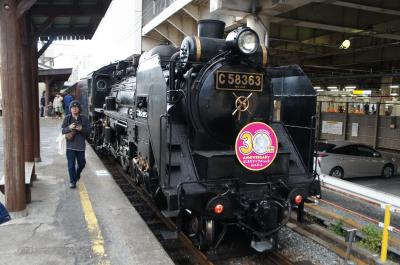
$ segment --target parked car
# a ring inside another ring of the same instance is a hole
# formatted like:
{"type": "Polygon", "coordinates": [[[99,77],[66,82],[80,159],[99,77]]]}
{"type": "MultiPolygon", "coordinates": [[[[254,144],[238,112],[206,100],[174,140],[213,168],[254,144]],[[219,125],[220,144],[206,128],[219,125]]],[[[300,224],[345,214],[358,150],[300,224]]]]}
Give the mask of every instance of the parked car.
{"type": "Polygon", "coordinates": [[[334,140],[336,141],[329,141],[317,142],[316,149],[315,166],[317,173],[320,173],[340,178],[346,178],[372,176],[380,176],[384,178],[391,178],[397,171],[397,165],[394,158],[385,156],[376,150],[366,145],[362,144],[334,140]]]}

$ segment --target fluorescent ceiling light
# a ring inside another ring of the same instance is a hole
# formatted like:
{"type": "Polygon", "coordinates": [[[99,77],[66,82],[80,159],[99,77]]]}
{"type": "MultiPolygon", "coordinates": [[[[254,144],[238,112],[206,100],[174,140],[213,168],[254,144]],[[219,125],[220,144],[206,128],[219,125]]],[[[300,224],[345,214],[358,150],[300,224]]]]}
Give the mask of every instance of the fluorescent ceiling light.
{"type": "Polygon", "coordinates": [[[337,89],[337,86],[329,86],[326,88],[331,89],[337,89]]]}
{"type": "Polygon", "coordinates": [[[313,88],[317,90],[320,89],[322,88],[319,86],[316,86],[313,88]]]}
{"type": "Polygon", "coordinates": [[[400,94],[396,93],[390,93],[391,96],[398,96],[400,94]]]}
{"type": "Polygon", "coordinates": [[[350,40],[346,39],[347,40],[344,40],[341,44],[339,48],[342,49],[348,49],[351,45],[351,44],[350,40]]]}
{"type": "Polygon", "coordinates": [[[356,86],[345,86],[346,89],[356,89],[356,86]]]}
{"type": "Polygon", "coordinates": [[[331,89],[330,91],[334,92],[339,91],[338,89],[331,89]]]}
{"type": "Polygon", "coordinates": [[[316,89],[316,91],[317,91],[321,92],[325,90],[321,89],[316,89]]]}
{"type": "Polygon", "coordinates": [[[390,88],[399,88],[399,85],[390,85],[390,88]]]}
{"type": "Polygon", "coordinates": [[[370,90],[354,90],[352,91],[353,95],[371,95],[372,93],[372,91],[370,90]]]}

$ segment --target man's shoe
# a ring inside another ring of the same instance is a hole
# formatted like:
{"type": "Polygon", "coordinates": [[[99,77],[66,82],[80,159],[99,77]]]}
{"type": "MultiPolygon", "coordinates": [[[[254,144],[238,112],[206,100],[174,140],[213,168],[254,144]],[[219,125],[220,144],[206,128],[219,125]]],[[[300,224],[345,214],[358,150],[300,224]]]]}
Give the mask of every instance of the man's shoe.
{"type": "Polygon", "coordinates": [[[74,183],[70,183],[70,187],[69,185],[70,189],[75,189],[76,188],[76,184],[74,183]]]}

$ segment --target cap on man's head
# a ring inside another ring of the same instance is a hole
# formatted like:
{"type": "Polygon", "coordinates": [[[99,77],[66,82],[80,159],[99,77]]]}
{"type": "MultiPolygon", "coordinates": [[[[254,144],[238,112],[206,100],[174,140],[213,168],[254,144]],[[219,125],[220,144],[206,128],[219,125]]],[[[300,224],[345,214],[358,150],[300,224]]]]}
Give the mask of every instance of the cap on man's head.
{"type": "Polygon", "coordinates": [[[79,101],[74,100],[74,102],[73,100],[70,104],[70,109],[73,107],[79,107],[77,108],[81,109],[81,105],[79,101]]]}

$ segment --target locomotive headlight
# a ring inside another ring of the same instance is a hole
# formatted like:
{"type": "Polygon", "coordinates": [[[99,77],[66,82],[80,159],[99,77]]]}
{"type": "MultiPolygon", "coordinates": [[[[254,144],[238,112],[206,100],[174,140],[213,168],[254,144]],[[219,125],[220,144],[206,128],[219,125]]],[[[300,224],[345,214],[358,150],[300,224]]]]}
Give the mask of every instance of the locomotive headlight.
{"type": "Polygon", "coordinates": [[[239,28],[229,33],[226,39],[226,44],[228,48],[232,50],[240,53],[244,55],[250,55],[256,52],[259,46],[259,39],[257,33],[253,30],[247,27],[243,27],[245,28],[239,28]]]}
{"type": "Polygon", "coordinates": [[[238,46],[241,52],[242,52],[245,54],[251,54],[255,52],[257,50],[258,46],[258,38],[254,31],[246,30],[239,34],[238,39],[238,46]]]}

